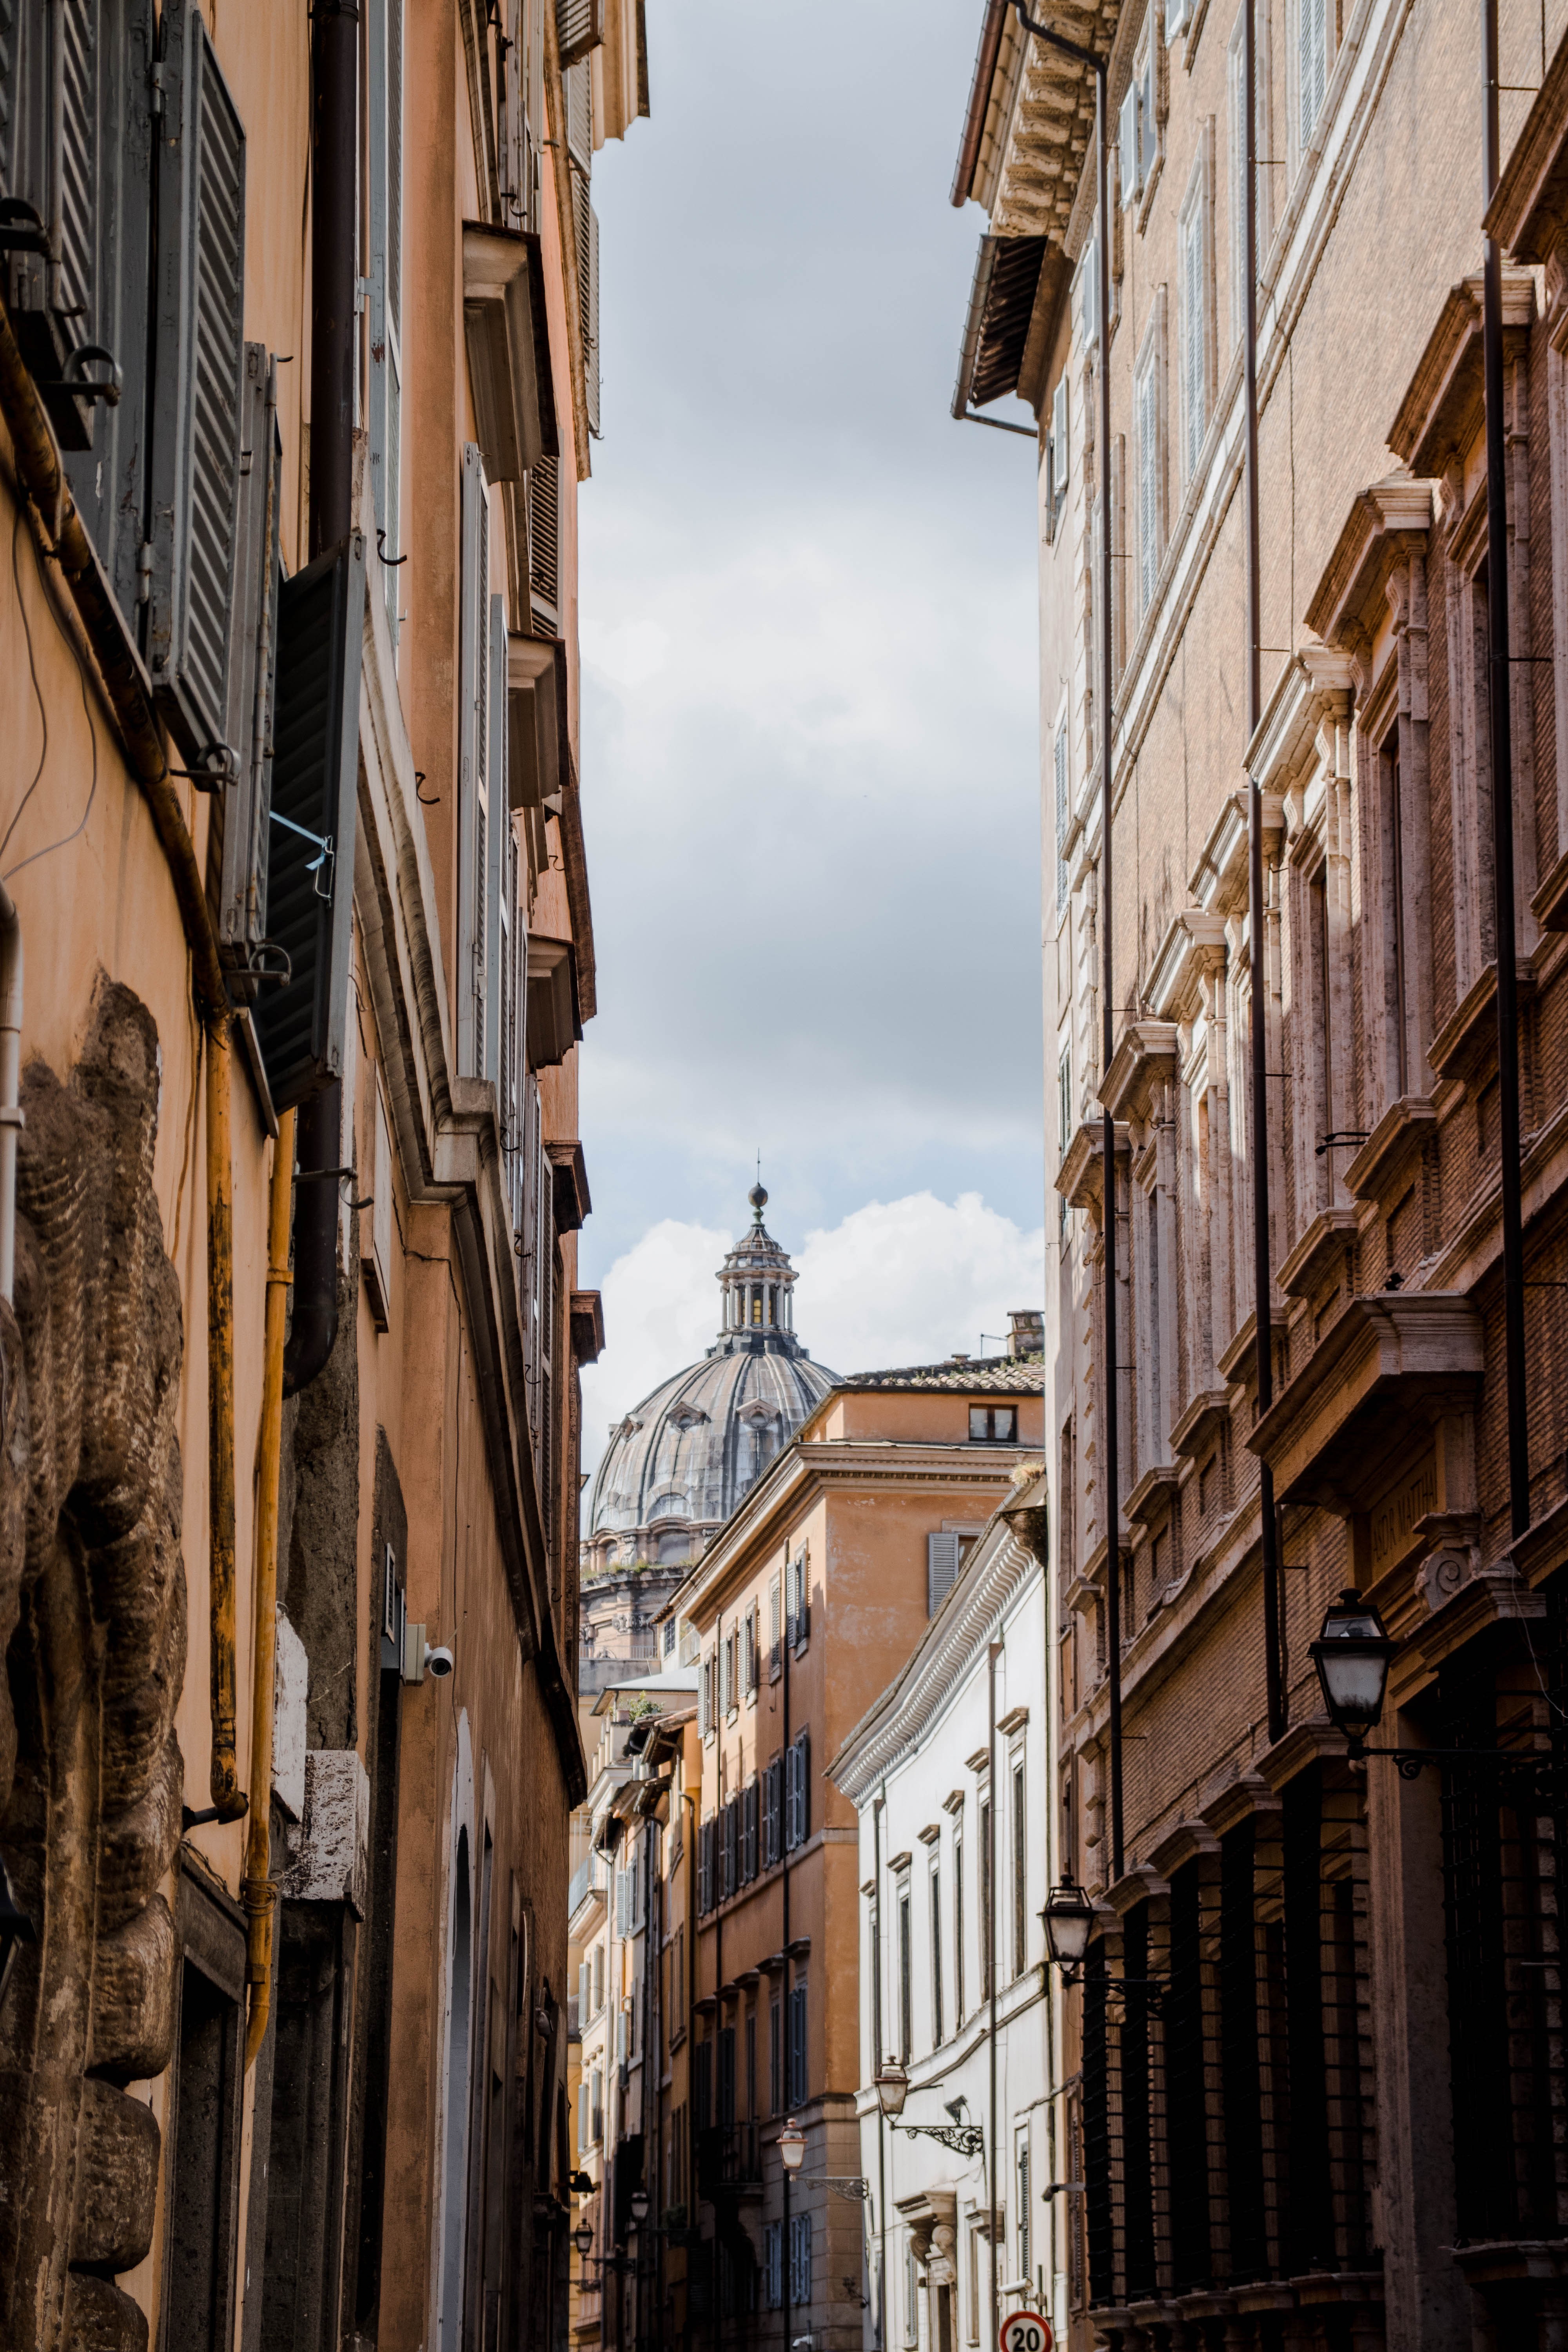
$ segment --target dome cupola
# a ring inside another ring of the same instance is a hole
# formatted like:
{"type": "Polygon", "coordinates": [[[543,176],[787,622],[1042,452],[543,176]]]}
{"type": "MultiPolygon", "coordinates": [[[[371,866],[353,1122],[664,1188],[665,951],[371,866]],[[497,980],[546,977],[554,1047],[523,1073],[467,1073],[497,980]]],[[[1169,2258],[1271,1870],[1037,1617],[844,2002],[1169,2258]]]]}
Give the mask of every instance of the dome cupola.
{"type": "Polygon", "coordinates": [[[793,1293],[795,1276],[789,1256],[767,1232],[763,1220],[769,1195],[759,1181],[749,1194],[753,1223],[726,1257],[717,1276],[722,1292],[721,1324],[715,1353],[736,1352],[804,1354],[793,1334],[793,1293]]]}

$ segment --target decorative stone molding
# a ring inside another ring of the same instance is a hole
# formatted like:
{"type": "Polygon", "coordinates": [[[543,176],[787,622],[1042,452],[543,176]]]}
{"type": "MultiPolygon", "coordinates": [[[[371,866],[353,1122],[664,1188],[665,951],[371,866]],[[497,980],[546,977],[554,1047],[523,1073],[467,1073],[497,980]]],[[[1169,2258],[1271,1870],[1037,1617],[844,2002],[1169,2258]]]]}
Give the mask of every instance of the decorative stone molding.
{"type": "MultiPolygon", "coordinates": [[[[1482,427],[1484,405],[1482,355],[1482,278],[1478,273],[1451,289],[1389,433],[1388,444],[1415,475],[1430,479],[1444,475],[1454,457],[1461,458],[1482,427]]],[[[1501,273],[1505,362],[1519,354],[1534,314],[1534,281],[1528,268],[1505,268],[1501,273]]]]}
{"type": "Polygon", "coordinates": [[[1194,1018],[1201,1007],[1205,979],[1225,968],[1227,946],[1224,917],[1198,907],[1179,912],[1170,926],[1156,954],[1146,990],[1147,1006],[1158,1020],[1181,1022],[1194,1018]]]}
{"type": "Polygon", "coordinates": [[[1433,487],[1402,468],[1357,496],[1331,558],[1306,609],[1305,621],[1329,649],[1348,656],[1358,692],[1364,692],[1371,678],[1371,646],[1391,575],[1415,553],[1424,555],[1433,519],[1433,487]]]}

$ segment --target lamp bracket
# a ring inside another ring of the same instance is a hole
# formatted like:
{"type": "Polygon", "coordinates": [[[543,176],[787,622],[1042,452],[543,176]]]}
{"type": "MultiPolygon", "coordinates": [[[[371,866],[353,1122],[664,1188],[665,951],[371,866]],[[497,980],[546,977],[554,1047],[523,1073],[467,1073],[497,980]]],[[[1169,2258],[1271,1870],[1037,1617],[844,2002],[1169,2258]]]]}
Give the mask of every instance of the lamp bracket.
{"type": "Polygon", "coordinates": [[[952,2125],[909,2125],[889,2120],[889,2129],[902,2132],[909,2136],[928,2136],[954,2153],[972,2158],[981,2153],[984,2144],[984,2129],[978,2126],[952,2125]]]}

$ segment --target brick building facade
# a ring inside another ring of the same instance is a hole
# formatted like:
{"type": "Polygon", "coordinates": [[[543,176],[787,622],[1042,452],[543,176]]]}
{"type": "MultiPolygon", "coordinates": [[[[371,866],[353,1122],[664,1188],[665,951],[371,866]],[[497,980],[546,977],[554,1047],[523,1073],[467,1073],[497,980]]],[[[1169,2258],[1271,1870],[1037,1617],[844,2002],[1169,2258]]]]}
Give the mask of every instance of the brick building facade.
{"type": "Polygon", "coordinates": [[[1568,1412],[1560,1378],[1568,1295],[1568,497],[1563,251],[1568,72],[1563,12],[1500,8],[1500,185],[1487,212],[1480,19],[1459,6],[1257,0],[1258,719],[1248,724],[1244,231],[1245,13],[1170,1],[1058,13],[1058,28],[1108,59],[1110,323],[1102,352],[1095,267],[1094,75],[988,9],[955,195],[989,211],[954,413],[1016,388],[1038,415],[1048,1133],[1047,1437],[1055,1484],[1055,1877],[1079,1879],[1096,1903],[1088,1963],[1055,2007],[1057,2318],[1073,2345],[1546,2345],[1561,2324],[1568,2226],[1557,1906],[1568,1678],[1568,1412]],[[1480,287],[1483,213],[1500,247],[1530,1531],[1510,1517],[1488,634],[1499,584],[1489,531],[1480,287]],[[1377,1747],[1456,1750],[1426,1767],[1353,1755],[1327,1716],[1308,1646],[1343,1587],[1375,1603],[1396,1645],[1377,1747]],[[1248,781],[1259,789],[1271,1397],[1258,1408],[1248,781]],[[1114,853],[1110,1062],[1102,1049],[1100,731],[1110,722],[1114,853]],[[1118,1433],[1121,1742],[1111,1735],[1107,1417],[1118,1433]],[[1265,1608],[1260,1464],[1271,1473],[1280,1566],[1277,1639],[1265,1608]],[[1109,471],[1111,709],[1102,709],[1100,512],[1109,471]],[[1105,1232],[1115,1215],[1117,1361],[1103,1360],[1105,1232]]]}

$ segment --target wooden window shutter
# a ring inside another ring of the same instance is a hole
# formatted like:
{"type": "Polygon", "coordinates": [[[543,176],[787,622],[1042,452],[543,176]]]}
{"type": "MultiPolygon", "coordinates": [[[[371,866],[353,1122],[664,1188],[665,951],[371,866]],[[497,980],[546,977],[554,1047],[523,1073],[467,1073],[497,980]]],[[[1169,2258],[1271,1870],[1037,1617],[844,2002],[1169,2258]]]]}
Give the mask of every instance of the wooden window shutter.
{"type": "Polygon", "coordinates": [[[1186,477],[1190,480],[1197,469],[1206,423],[1205,410],[1205,337],[1204,268],[1204,210],[1201,201],[1194,202],[1184,227],[1182,260],[1184,394],[1186,477]]]}
{"type": "MultiPolygon", "coordinates": [[[[382,533],[385,559],[395,559],[401,551],[401,311],[404,0],[371,0],[368,30],[369,233],[370,236],[369,374],[366,394],[371,484],[376,523],[382,533]]],[[[395,646],[398,636],[398,593],[396,571],[389,567],[384,575],[388,621],[395,646]]]]}
{"type": "Polygon", "coordinates": [[[1085,247],[1080,275],[1080,336],[1085,350],[1092,349],[1098,340],[1100,305],[1098,220],[1098,215],[1090,226],[1089,240],[1085,247]]]}
{"type": "Polygon", "coordinates": [[[552,635],[558,633],[560,599],[559,585],[560,545],[560,463],[557,457],[543,457],[528,475],[529,573],[531,612],[536,634],[552,635]]]}
{"type": "Polygon", "coordinates": [[[489,598],[489,637],[486,672],[489,682],[487,772],[489,860],[486,887],[487,927],[485,939],[486,993],[484,1014],[486,1054],[481,1074],[497,1083],[499,1101],[506,1042],[502,1034],[502,970],[504,955],[510,948],[510,925],[504,919],[502,902],[509,869],[508,848],[511,836],[507,776],[508,739],[507,635],[504,596],[497,593],[489,598]]]}
{"type": "Polygon", "coordinates": [[[342,1071],[350,980],[365,554],[363,536],[356,531],[281,586],[279,606],[267,898],[268,935],[289,958],[289,982],[262,991],[254,1016],[274,1105],[279,1110],[296,1106],[342,1071]]]}
{"type": "Polygon", "coordinates": [[[938,1531],[928,1534],[928,1618],[933,1618],[941,1608],[957,1578],[960,1563],[960,1538],[955,1533],[938,1531]]]}
{"type": "Polygon", "coordinates": [[[1068,376],[1065,372],[1057,383],[1053,398],[1051,445],[1052,450],[1052,486],[1053,505],[1058,509],[1066,493],[1069,478],[1069,392],[1068,376]]]}
{"type": "Polygon", "coordinates": [[[586,59],[567,68],[563,73],[568,153],[572,161],[585,173],[591,171],[594,145],[592,66],[586,59]]]}
{"type": "Polygon", "coordinates": [[[586,172],[574,168],[572,178],[577,261],[579,299],[588,427],[596,437],[600,431],[599,316],[599,221],[590,196],[590,184],[586,172]]]}
{"type": "Polygon", "coordinates": [[[462,474],[459,685],[458,908],[458,1065],[462,1075],[473,1076],[483,1075],[487,986],[488,776],[489,730],[488,689],[489,663],[489,507],[480,451],[471,443],[464,447],[462,474]]]}
{"type": "Polygon", "coordinates": [[[277,423],[277,375],[263,344],[247,343],[241,419],[240,491],[236,527],[234,636],[226,740],[237,753],[237,773],[213,794],[208,852],[208,888],[221,954],[236,981],[235,993],[250,1000],[256,992],[255,953],[266,936],[273,696],[276,677],[276,638],[282,579],[279,543],[283,452],[277,423]]]}
{"type": "Polygon", "coordinates": [[[1140,147],[1138,130],[1138,86],[1136,79],[1129,88],[1121,102],[1119,121],[1120,186],[1121,203],[1125,207],[1133,202],[1141,186],[1140,147]]]}
{"type": "Polygon", "coordinates": [[[216,59],[199,7],[172,0],[163,17],[163,128],[159,148],[154,317],[155,352],[152,441],[151,598],[146,647],[153,683],[193,766],[225,738],[228,711],[244,349],[242,331],[246,168],[245,134],[216,59]]]}
{"type": "Polygon", "coordinates": [[[1140,85],[1138,111],[1141,145],[1140,187],[1148,183],[1158,157],[1157,63],[1153,42],[1151,38],[1150,49],[1140,85]]]}
{"type": "Polygon", "coordinates": [[[604,41],[604,0],[556,0],[557,43],[561,64],[563,69],[575,65],[604,41]]]}
{"type": "MultiPolygon", "coordinates": [[[[152,71],[154,35],[151,0],[109,0],[96,12],[99,118],[91,313],[66,322],[75,346],[99,346],[118,370],[120,399],[89,405],[67,394],[45,393],[75,500],[125,618],[140,632],[142,579],[140,562],[146,527],[146,450],[153,164],[152,71]]],[[[13,6],[9,31],[0,31],[0,116],[8,110],[5,51],[14,49],[31,11],[13,6]]],[[[13,304],[12,323],[26,351],[29,322],[43,324],[46,314],[21,310],[13,304]]],[[[29,256],[14,255],[11,289],[14,298],[29,256]]],[[[108,379],[110,370],[101,360],[91,364],[90,373],[108,379]]],[[[0,123],[0,145],[16,125],[0,123]]],[[[0,162],[0,180],[16,191],[0,162]]]]}

